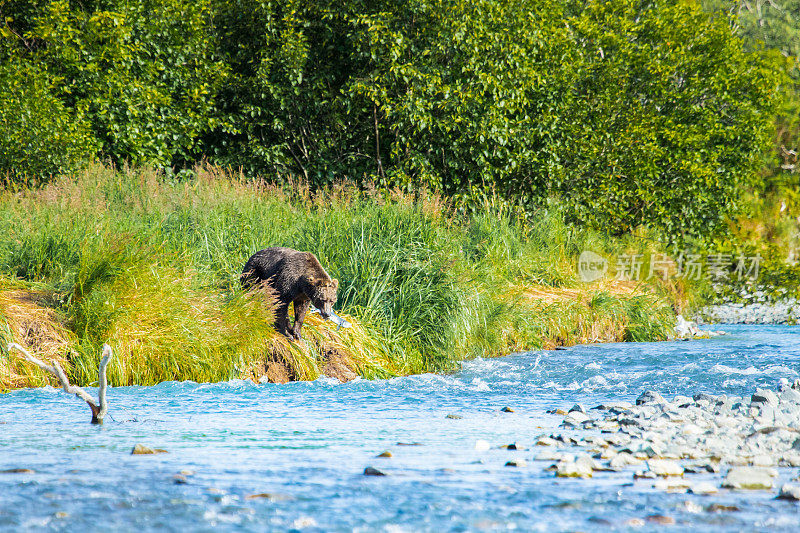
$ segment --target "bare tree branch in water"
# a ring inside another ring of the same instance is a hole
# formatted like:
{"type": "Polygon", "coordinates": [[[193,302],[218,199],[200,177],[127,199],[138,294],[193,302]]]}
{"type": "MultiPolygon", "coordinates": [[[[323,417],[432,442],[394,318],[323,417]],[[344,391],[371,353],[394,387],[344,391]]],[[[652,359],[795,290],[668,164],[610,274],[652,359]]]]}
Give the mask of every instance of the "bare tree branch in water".
{"type": "Polygon", "coordinates": [[[106,367],[113,354],[111,347],[107,344],[103,344],[103,350],[98,372],[98,383],[99,389],[97,401],[82,388],[75,385],[71,385],[63,369],[54,359],[51,366],[31,355],[27,350],[17,343],[9,343],[8,348],[9,354],[13,348],[22,353],[25,359],[43,370],[52,374],[57,378],[65,392],[73,394],[87,402],[92,412],[92,424],[102,424],[107,411],[107,401],[106,396],[107,382],[106,367]]]}

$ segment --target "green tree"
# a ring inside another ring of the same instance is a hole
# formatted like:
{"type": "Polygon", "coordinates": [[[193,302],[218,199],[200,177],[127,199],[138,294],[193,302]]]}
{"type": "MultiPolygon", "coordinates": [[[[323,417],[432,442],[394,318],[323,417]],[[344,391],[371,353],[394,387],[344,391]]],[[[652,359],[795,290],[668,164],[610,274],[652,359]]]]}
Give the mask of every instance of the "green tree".
{"type": "Polygon", "coordinates": [[[726,217],[735,210],[743,191],[755,182],[762,152],[767,149],[778,86],[774,65],[760,54],[746,52],[724,17],[710,17],[695,6],[676,1],[660,2],[613,0],[606,2],[589,2],[568,24],[580,55],[566,129],[562,131],[565,174],[555,180],[553,186],[576,205],[576,218],[595,222],[621,234],[642,223],[660,230],[663,234],[679,239],[684,235],[707,236],[722,229],[726,217]]]}
{"type": "Polygon", "coordinates": [[[30,64],[19,61],[2,61],[0,65],[0,177],[9,179],[16,184],[35,180],[40,181],[71,170],[94,156],[96,144],[81,113],[67,108],[53,93],[53,83],[43,71],[30,64]]]}
{"type": "Polygon", "coordinates": [[[102,155],[118,163],[124,161],[161,165],[180,165],[194,161],[200,155],[197,145],[201,133],[216,125],[215,96],[226,76],[226,66],[214,58],[213,32],[209,32],[210,10],[207,2],[185,2],[178,0],[101,1],[85,3],[57,0],[48,2],[13,2],[3,5],[3,12],[8,18],[7,31],[18,38],[18,47],[3,52],[54,74],[61,81],[53,90],[68,108],[79,110],[85,115],[100,146],[102,155]]]}

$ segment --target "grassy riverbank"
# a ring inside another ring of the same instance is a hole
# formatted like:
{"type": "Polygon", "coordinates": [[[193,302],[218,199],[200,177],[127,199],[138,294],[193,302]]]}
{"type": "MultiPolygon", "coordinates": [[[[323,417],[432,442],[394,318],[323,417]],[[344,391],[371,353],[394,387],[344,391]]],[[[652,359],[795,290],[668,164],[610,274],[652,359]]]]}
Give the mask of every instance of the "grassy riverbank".
{"type": "Polygon", "coordinates": [[[108,369],[112,385],[147,385],[166,380],[220,381],[238,377],[279,381],[328,375],[378,377],[452,369],[464,358],[579,342],[662,339],[672,326],[675,291],[666,286],[625,283],[581,284],[575,277],[576,256],[584,249],[613,252],[644,246],[633,240],[613,242],[564,224],[556,209],[544,212],[527,224],[492,206],[471,217],[456,216],[439,196],[363,191],[344,183],[315,194],[300,183],[276,186],[202,168],[194,178],[175,182],[147,170],[114,171],[97,165],[73,177],[38,189],[0,192],[0,389],[46,384],[48,378],[4,350],[8,341],[19,342],[44,358],[59,358],[73,381],[83,384],[94,382],[101,343],[108,342],[118,354],[108,369]],[[268,298],[243,295],[236,279],[246,259],[256,250],[274,244],[312,251],[340,283],[338,308],[355,326],[338,332],[332,324],[311,316],[304,329],[305,341],[293,344],[272,330],[268,298]]]}

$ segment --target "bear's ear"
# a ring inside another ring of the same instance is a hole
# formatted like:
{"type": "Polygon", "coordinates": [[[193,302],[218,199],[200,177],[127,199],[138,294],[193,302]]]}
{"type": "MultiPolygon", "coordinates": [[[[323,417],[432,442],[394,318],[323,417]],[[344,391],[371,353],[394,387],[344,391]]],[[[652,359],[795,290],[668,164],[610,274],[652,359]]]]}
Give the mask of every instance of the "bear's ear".
{"type": "Polygon", "coordinates": [[[332,284],[335,289],[338,289],[339,285],[339,283],[338,279],[333,279],[332,284]]]}

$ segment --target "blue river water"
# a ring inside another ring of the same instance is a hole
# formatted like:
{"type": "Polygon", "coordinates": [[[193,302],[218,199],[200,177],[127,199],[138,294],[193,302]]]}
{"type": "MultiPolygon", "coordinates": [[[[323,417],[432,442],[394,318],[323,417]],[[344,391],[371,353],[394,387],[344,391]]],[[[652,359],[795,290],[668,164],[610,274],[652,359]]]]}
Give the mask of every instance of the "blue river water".
{"type": "MultiPolygon", "coordinates": [[[[776,500],[774,491],[722,492],[708,496],[668,493],[634,481],[630,472],[596,474],[593,479],[558,479],[544,468],[550,463],[532,461],[538,450],[516,451],[497,448],[515,441],[532,444],[539,435],[557,431],[563,417],[546,413],[579,402],[589,407],[604,401],[633,400],[646,388],[666,395],[702,393],[746,395],[759,386],[775,387],[780,378],[800,378],[800,328],[787,326],[718,326],[730,335],[698,341],[588,345],[465,362],[461,371],[451,375],[422,375],[379,381],[358,380],[342,384],[328,379],[279,385],[236,381],[214,384],[170,382],[151,387],[124,387],[109,389],[110,415],[103,427],[89,425],[90,412],[84,403],[53,388],[18,390],[0,396],[0,470],[28,468],[34,472],[0,474],[0,531],[147,531],[170,530],[211,531],[586,531],[635,529],[636,520],[655,514],[674,518],[673,530],[796,530],[800,521],[798,504],[776,500]],[[130,455],[135,443],[169,451],[158,455],[130,455]],[[503,466],[514,457],[528,460],[526,469],[503,466]],[[386,477],[362,475],[368,465],[386,472],[386,477]],[[737,510],[707,512],[710,504],[726,505],[737,510]],[[481,451],[474,446],[478,439],[490,442],[493,448],[481,451]],[[388,449],[393,458],[375,457],[388,449]],[[514,413],[500,412],[507,405],[514,413]]],[[[782,469],[781,478],[795,477],[794,469],[782,469]]],[[[646,522],[645,530],[665,527],[646,522]]]]}

